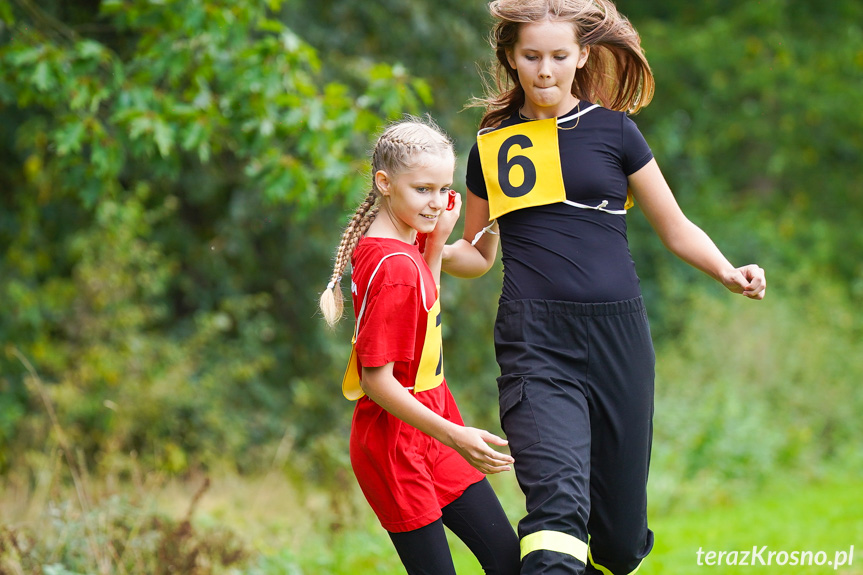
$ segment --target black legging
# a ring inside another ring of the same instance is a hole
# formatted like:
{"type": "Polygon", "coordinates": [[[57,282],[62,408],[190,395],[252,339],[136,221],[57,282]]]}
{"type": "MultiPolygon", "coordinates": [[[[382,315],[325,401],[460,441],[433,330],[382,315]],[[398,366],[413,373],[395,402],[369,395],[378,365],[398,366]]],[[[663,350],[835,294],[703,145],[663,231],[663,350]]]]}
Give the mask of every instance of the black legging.
{"type": "Polygon", "coordinates": [[[520,555],[518,539],[487,479],[483,480],[467,488],[460,497],[442,509],[442,517],[429,525],[412,531],[397,533],[388,533],[409,575],[456,575],[444,529],[445,525],[462,540],[477,558],[487,575],[518,575],[520,568],[520,555]]]}

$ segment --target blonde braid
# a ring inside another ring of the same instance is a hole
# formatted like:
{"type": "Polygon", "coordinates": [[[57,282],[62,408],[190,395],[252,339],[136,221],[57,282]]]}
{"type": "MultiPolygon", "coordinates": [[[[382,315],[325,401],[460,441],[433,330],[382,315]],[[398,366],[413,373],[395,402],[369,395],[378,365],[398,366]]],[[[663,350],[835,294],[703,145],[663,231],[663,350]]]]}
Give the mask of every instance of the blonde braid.
{"type": "Polygon", "coordinates": [[[366,231],[377,215],[379,207],[376,202],[378,196],[376,190],[372,189],[367,197],[358,207],[347,226],[342,236],[340,243],[336,252],[334,268],[329,283],[320,298],[319,306],[327,323],[332,327],[337,323],[343,314],[344,306],[344,299],[341,291],[340,284],[343,273],[360,238],[366,231]]]}
{"type": "Polygon", "coordinates": [[[379,211],[380,205],[377,201],[380,195],[375,182],[375,174],[381,170],[392,176],[414,168],[418,157],[424,153],[439,155],[446,154],[454,157],[452,142],[433,121],[430,117],[424,119],[406,116],[404,120],[393,123],[381,134],[375,144],[372,154],[371,170],[372,178],[371,189],[368,195],[355,211],[343,234],[335,256],[335,263],[329,284],[321,295],[319,305],[325,319],[332,328],[342,316],[344,307],[340,284],[341,278],[361,237],[366,233],[379,211]]]}

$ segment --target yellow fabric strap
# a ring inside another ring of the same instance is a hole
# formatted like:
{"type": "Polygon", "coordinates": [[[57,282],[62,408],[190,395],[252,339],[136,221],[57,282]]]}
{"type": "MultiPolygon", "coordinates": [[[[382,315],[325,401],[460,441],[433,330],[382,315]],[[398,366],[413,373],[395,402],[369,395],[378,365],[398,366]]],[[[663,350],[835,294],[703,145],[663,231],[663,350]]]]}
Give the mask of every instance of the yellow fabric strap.
{"type": "MultiPolygon", "coordinates": [[[[595,562],[588,548],[588,558],[592,566],[599,571],[604,575],[614,575],[610,570],[600,565],[595,562]]],[[[643,563],[643,559],[636,568],[627,575],[635,575],[639,570],[643,563]]]]}
{"type": "Polygon", "coordinates": [[[546,530],[537,532],[527,535],[521,539],[520,546],[522,559],[530,553],[539,550],[547,550],[570,555],[574,557],[583,563],[587,564],[588,547],[586,543],[575,537],[562,532],[550,531],[546,530]]]}
{"type": "Polygon", "coordinates": [[[629,188],[627,191],[627,196],[626,201],[624,207],[625,210],[628,210],[632,208],[635,204],[634,196],[629,188]]]}

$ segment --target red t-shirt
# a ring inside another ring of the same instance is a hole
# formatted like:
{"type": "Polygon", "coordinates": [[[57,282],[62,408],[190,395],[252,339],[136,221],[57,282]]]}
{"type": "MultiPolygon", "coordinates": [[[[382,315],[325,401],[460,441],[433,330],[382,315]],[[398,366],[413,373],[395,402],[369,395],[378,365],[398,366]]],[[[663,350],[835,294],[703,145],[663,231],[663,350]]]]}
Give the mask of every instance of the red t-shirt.
{"type": "Polygon", "coordinates": [[[367,304],[362,316],[355,346],[360,366],[378,367],[394,361],[394,376],[404,387],[413,387],[425,339],[427,314],[438,297],[435,281],[416,244],[412,245],[390,238],[362,238],[355,250],[352,259],[352,291],[355,314],[359,313],[364,297],[367,304]],[[386,255],[401,251],[409,256],[394,256],[382,261],[386,255]],[[418,267],[422,274],[425,299],[420,284],[418,267]],[[368,284],[371,273],[375,273],[372,286],[368,284]],[[366,290],[371,290],[367,297],[366,290]]]}
{"type": "MultiPolygon", "coordinates": [[[[411,531],[427,525],[441,516],[441,509],[459,497],[466,488],[485,477],[453,450],[388,413],[365,395],[357,401],[351,428],[350,453],[352,466],[363,493],[385,529],[391,532],[411,531]]],[[[355,346],[360,365],[378,367],[394,361],[394,376],[405,387],[414,387],[423,352],[428,321],[440,321],[427,315],[438,297],[433,275],[416,247],[394,239],[368,237],[360,240],[352,259],[352,290],[355,314],[359,313],[366,290],[370,290],[360,323],[355,346]],[[384,259],[386,255],[401,251],[409,255],[397,255],[384,259]],[[420,283],[420,273],[425,290],[425,301],[420,283]],[[375,273],[370,287],[368,279],[375,273]]],[[[447,384],[444,382],[436,387],[415,393],[414,397],[431,410],[450,421],[463,425],[463,421],[447,384]]],[[[442,374],[442,355],[439,368],[442,374]]]]}

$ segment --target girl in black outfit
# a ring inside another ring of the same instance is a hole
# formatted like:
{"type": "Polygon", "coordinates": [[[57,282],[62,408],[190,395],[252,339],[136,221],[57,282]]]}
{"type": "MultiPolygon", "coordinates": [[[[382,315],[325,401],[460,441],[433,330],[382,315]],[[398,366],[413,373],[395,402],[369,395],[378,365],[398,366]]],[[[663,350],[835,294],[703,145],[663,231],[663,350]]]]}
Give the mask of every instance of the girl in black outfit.
{"type": "Polygon", "coordinates": [[[504,278],[494,336],[498,363],[501,418],[515,461],[516,474],[526,497],[527,514],[519,524],[523,574],[594,573],[623,575],[634,572],[653,546],[653,535],[646,523],[646,489],[652,431],[654,355],[646,314],[626,236],[626,209],[636,202],[669,250],[735,292],[760,301],[766,292],[765,273],[756,265],[733,267],[705,233],[683,215],[644,139],[628,114],[649,104],[655,84],[636,31],[608,0],[496,0],[489,5],[497,21],[493,32],[500,92],[486,101],[487,110],[468,162],[465,237],[449,246],[433,242],[426,250],[442,250],[444,271],[463,278],[481,275],[492,266],[497,250],[497,225],[501,236],[504,278]]]}

